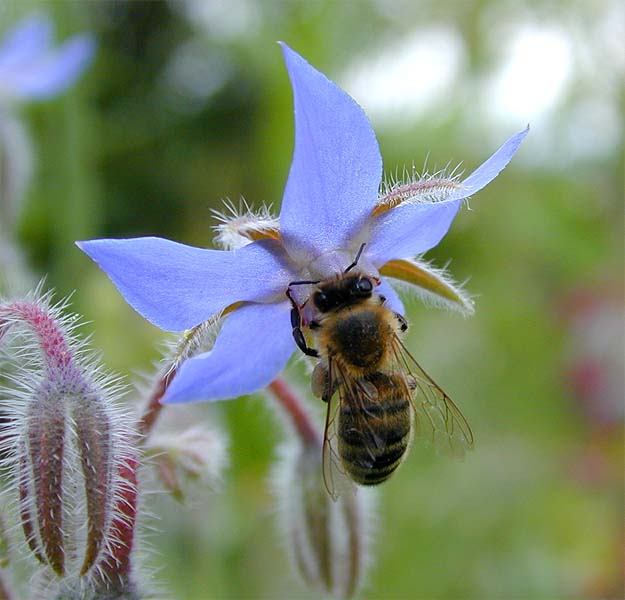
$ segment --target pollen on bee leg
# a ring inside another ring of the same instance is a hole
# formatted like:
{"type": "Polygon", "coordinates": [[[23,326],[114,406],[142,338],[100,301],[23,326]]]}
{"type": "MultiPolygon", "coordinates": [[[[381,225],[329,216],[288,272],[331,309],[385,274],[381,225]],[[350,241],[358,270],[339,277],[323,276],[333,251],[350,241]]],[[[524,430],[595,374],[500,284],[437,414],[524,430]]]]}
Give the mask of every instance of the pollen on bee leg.
{"type": "Polygon", "coordinates": [[[216,231],[215,242],[226,250],[233,250],[244,246],[254,241],[265,239],[281,239],[280,234],[279,220],[271,214],[270,207],[264,206],[257,210],[252,209],[245,200],[241,199],[237,208],[232,201],[226,200],[222,211],[215,210],[211,211],[219,223],[212,228],[216,231]]]}
{"type": "Polygon", "coordinates": [[[311,390],[314,396],[322,398],[326,394],[328,383],[328,372],[325,366],[321,363],[317,363],[313,370],[311,378],[311,390]]]}

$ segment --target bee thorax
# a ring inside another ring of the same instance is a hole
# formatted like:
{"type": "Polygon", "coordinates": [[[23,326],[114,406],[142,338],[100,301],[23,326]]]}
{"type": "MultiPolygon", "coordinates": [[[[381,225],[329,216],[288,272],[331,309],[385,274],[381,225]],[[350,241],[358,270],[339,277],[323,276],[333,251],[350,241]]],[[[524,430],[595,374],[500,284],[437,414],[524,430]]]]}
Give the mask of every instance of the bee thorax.
{"type": "Polygon", "coordinates": [[[351,314],[337,321],[334,326],[328,330],[328,349],[332,355],[340,356],[343,364],[361,369],[366,372],[376,371],[385,360],[388,346],[383,342],[389,337],[389,327],[379,316],[375,311],[359,311],[351,314]]]}

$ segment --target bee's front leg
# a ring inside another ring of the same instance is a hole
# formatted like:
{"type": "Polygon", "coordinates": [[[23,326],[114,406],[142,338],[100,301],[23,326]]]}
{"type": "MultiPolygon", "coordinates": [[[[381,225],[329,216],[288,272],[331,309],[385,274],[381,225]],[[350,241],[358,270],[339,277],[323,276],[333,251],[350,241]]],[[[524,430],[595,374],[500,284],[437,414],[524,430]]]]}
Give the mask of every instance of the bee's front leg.
{"type": "Polygon", "coordinates": [[[301,327],[301,315],[300,308],[293,298],[289,288],[286,293],[287,298],[289,299],[292,305],[290,316],[292,328],[292,334],[297,346],[302,352],[308,356],[315,357],[319,356],[318,351],[308,346],[301,327]]]}

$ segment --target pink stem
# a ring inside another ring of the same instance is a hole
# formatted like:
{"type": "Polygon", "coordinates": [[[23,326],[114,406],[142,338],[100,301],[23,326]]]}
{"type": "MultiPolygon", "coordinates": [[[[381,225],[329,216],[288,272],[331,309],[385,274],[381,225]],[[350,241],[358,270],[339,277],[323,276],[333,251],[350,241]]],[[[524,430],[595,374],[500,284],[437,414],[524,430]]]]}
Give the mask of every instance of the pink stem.
{"type": "Polygon", "coordinates": [[[37,337],[44,357],[44,361],[48,369],[60,369],[73,367],[73,360],[68,341],[62,329],[48,310],[35,302],[25,301],[17,301],[0,306],[0,324],[3,323],[2,315],[6,317],[6,321],[11,318],[17,318],[29,325],[37,337]]]}
{"type": "MultiPolygon", "coordinates": [[[[134,541],[134,533],[137,516],[137,503],[138,497],[137,486],[139,462],[135,457],[125,460],[120,466],[118,472],[121,478],[127,485],[117,503],[115,512],[120,515],[111,525],[113,536],[117,541],[112,545],[111,551],[102,561],[100,565],[106,578],[110,581],[115,577],[123,579],[130,575],[131,562],[130,557],[134,541]]],[[[149,398],[137,424],[137,447],[144,443],[154,426],[163,406],[160,402],[163,396],[175,374],[175,368],[167,371],[165,375],[160,376],[153,392],[149,398]]]]}
{"type": "Polygon", "coordinates": [[[294,427],[301,438],[305,443],[319,446],[323,445],[317,428],[304,407],[302,402],[285,380],[281,378],[276,378],[268,387],[269,390],[279,402],[282,407],[289,416],[294,427]]]}
{"type": "Polygon", "coordinates": [[[166,370],[166,374],[161,376],[158,380],[156,386],[147,403],[137,425],[137,430],[142,442],[148,437],[155,423],[163,408],[161,401],[168,387],[176,373],[176,368],[166,370]]]}

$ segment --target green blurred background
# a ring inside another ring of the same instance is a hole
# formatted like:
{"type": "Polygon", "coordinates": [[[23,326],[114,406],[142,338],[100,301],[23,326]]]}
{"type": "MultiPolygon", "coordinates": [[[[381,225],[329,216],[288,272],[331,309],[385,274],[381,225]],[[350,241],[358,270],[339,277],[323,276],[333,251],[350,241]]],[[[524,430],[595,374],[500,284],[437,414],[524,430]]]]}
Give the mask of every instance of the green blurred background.
{"type": "MultiPolygon", "coordinates": [[[[159,235],[202,247],[212,245],[213,209],[225,198],[279,206],[294,143],[291,92],[276,40],[284,40],[356,98],[373,121],[388,174],[405,165],[433,168],[462,162],[467,173],[485,159],[510,135],[530,123],[532,131],[512,164],[460,214],[443,243],[426,255],[441,266],[451,259],[450,271],[476,296],[476,315],[469,319],[409,302],[410,349],[462,408],[474,431],[477,447],[462,461],[454,461],[416,444],[402,469],[380,489],[374,556],[362,598],[620,598],[623,594],[623,138],[624,10],[620,1],[435,2],[411,0],[314,1],[192,0],[176,2],[4,2],[0,3],[0,33],[35,8],[48,10],[56,21],[59,37],[90,29],[100,44],[95,62],[78,84],[60,98],[19,108],[32,140],[36,166],[18,229],[19,242],[36,277],[48,273],[47,284],[63,296],[76,289],[72,306],[92,322],[87,328],[109,367],[131,378],[157,360],[163,335],[128,307],[101,271],[73,246],[74,239],[159,235]]],[[[314,598],[292,577],[277,528],[268,476],[282,433],[262,396],[199,407],[206,421],[221,424],[230,437],[230,464],[216,493],[190,489],[185,505],[161,494],[151,506],[160,519],[148,540],[154,550],[146,562],[160,569],[156,577],[174,598],[314,598]]],[[[177,408],[168,408],[159,424],[165,428],[177,408]]]]}

